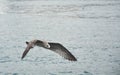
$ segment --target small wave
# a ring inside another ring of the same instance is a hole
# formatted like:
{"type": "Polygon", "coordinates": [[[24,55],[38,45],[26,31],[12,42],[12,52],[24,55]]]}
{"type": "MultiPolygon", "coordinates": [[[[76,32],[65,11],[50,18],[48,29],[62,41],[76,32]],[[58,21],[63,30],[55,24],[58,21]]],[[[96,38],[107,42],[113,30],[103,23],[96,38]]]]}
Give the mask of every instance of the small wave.
{"type": "Polygon", "coordinates": [[[58,74],[51,73],[47,73],[50,75],[56,75],[58,74]]]}
{"type": "Polygon", "coordinates": [[[9,60],[11,59],[7,56],[2,57],[0,59],[0,63],[11,62],[13,60],[9,60]]]}
{"type": "Polygon", "coordinates": [[[95,3],[97,4],[85,4],[81,6],[86,7],[97,6],[113,6],[120,5],[120,3],[105,3],[99,4],[95,3]]]}
{"type": "Polygon", "coordinates": [[[62,72],[58,72],[61,73],[74,73],[71,71],[64,71],[62,72]]]}
{"type": "Polygon", "coordinates": [[[111,48],[115,49],[119,49],[120,47],[120,46],[114,46],[111,48]]]}
{"type": "Polygon", "coordinates": [[[84,71],[83,74],[79,74],[82,75],[93,75],[93,74],[87,71],[84,71]]]}
{"type": "Polygon", "coordinates": [[[0,72],[1,75],[24,75],[26,74],[16,73],[8,73],[0,72]]]}

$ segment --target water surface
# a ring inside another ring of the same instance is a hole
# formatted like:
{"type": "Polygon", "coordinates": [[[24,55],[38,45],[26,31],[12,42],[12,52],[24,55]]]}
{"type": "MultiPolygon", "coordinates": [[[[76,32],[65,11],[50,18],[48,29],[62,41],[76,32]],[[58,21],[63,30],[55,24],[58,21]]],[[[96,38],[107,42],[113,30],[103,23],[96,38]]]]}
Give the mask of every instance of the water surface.
{"type": "Polygon", "coordinates": [[[62,0],[1,0],[0,3],[0,41],[1,39],[0,46],[0,75],[120,75],[120,1],[118,0],[62,0]],[[63,44],[67,49],[75,55],[78,60],[77,62],[71,62],[64,59],[55,53],[48,50],[46,50],[42,48],[36,47],[30,51],[27,55],[24,60],[21,60],[21,56],[26,46],[25,41],[28,41],[33,39],[41,39],[49,41],[59,42],[63,44]]]}

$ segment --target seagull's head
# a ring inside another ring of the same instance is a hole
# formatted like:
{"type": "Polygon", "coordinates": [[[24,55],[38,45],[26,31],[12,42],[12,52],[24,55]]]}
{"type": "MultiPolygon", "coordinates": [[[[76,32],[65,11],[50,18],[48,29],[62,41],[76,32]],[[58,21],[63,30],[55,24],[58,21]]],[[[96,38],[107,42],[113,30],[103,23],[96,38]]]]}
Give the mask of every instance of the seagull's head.
{"type": "Polygon", "coordinates": [[[27,46],[29,43],[27,40],[26,42],[27,46]]]}

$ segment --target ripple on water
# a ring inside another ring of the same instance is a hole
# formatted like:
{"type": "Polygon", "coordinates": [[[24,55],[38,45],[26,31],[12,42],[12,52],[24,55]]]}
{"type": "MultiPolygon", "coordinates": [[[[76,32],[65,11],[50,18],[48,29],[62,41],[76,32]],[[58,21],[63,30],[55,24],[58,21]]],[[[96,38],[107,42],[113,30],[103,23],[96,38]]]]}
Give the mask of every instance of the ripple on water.
{"type": "Polygon", "coordinates": [[[1,75],[24,75],[26,74],[14,73],[1,73],[1,75]]]}
{"type": "Polygon", "coordinates": [[[120,46],[114,46],[111,48],[118,49],[120,48],[120,46]]]}
{"type": "Polygon", "coordinates": [[[50,75],[56,75],[58,74],[51,73],[47,73],[50,75]]]}
{"type": "Polygon", "coordinates": [[[93,75],[93,74],[87,71],[84,71],[83,74],[79,74],[82,75],[93,75]]]}
{"type": "Polygon", "coordinates": [[[18,75],[18,73],[14,73],[11,75],[18,75]]]}
{"type": "Polygon", "coordinates": [[[10,60],[9,56],[5,56],[0,58],[0,63],[11,62],[13,60],[10,60]]]}
{"type": "Polygon", "coordinates": [[[58,72],[64,74],[70,73],[74,73],[71,71],[64,71],[62,72],[58,72]]]}

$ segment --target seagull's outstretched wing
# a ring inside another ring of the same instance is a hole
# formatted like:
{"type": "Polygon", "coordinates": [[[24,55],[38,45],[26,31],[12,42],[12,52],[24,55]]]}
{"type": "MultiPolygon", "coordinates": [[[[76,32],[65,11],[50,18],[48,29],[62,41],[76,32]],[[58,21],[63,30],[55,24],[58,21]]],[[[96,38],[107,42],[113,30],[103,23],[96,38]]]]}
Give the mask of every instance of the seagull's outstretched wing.
{"type": "Polygon", "coordinates": [[[23,59],[29,51],[31,49],[28,45],[22,55],[22,58],[20,59],[23,59]]]}
{"type": "Polygon", "coordinates": [[[49,49],[57,53],[61,56],[65,58],[66,59],[70,60],[71,61],[77,61],[77,60],[65,47],[59,43],[53,43],[49,42],[47,43],[51,46],[50,47],[49,49]]]}

